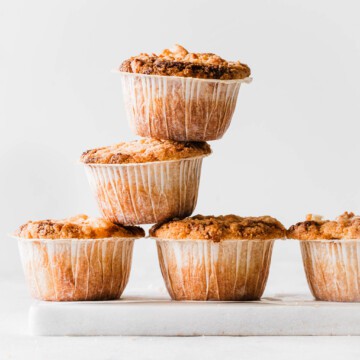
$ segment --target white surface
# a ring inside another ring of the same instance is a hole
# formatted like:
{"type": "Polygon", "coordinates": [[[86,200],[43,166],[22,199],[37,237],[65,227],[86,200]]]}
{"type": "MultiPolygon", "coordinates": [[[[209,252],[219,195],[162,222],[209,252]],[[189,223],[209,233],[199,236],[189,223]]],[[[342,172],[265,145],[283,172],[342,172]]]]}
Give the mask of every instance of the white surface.
{"type": "Polygon", "coordinates": [[[210,360],[227,359],[233,359],[240,356],[247,360],[269,359],[284,360],[310,360],[317,359],[336,360],[344,358],[348,360],[358,360],[360,356],[360,337],[232,337],[118,337],[46,337],[30,336],[27,327],[27,312],[31,303],[23,283],[10,280],[1,280],[0,285],[1,292],[0,301],[0,360],[23,360],[61,360],[66,359],[89,360],[116,360],[120,358],[140,360],[179,359],[196,359],[205,358],[210,360]]]}
{"type": "Polygon", "coordinates": [[[177,302],[169,300],[168,296],[159,296],[155,292],[146,297],[135,294],[131,294],[119,301],[95,302],[54,303],[46,302],[36,302],[31,308],[29,314],[29,324],[30,332],[35,335],[81,335],[95,335],[184,336],[199,336],[203,335],[220,336],[252,336],[337,335],[360,335],[360,303],[340,303],[316,302],[309,296],[275,296],[252,302],[177,302]]]}

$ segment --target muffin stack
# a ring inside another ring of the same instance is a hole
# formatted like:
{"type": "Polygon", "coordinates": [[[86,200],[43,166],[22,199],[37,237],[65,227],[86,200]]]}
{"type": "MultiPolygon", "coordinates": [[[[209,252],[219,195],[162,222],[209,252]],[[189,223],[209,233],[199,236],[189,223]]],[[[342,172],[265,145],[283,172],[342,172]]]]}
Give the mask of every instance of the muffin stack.
{"type": "Polygon", "coordinates": [[[124,61],[120,68],[126,107],[132,130],[145,139],[84,152],[81,160],[85,163],[90,183],[103,216],[113,222],[130,225],[158,223],[149,232],[156,240],[161,270],[169,293],[175,300],[252,300],[261,298],[267,279],[274,238],[285,237],[285,228],[273,218],[257,218],[245,219],[235,216],[185,218],[192,214],[196,204],[202,159],[210,153],[210,146],[204,141],[220,139],[228,128],[234,111],[240,86],[244,82],[249,82],[250,68],[239,62],[228,62],[213,54],[192,54],[179,45],[172,50],[166,50],[160,55],[141,54],[124,61]]]}
{"type": "Polygon", "coordinates": [[[120,67],[126,109],[132,130],[143,139],[84,151],[81,158],[103,219],[92,219],[82,215],[62,220],[45,220],[25,223],[16,233],[25,272],[32,295],[37,299],[61,301],[119,299],[129,278],[134,240],[145,236],[144,230],[134,225],[155,224],[150,231],[150,237],[156,241],[161,272],[171,298],[177,300],[260,300],[266,286],[274,241],[285,237],[302,240],[301,245],[305,269],[311,290],[316,298],[324,300],[360,301],[360,275],[357,255],[360,251],[359,243],[352,240],[352,245],[319,245],[319,239],[360,239],[360,219],[349,213],[337,222],[308,222],[296,224],[287,231],[278,220],[268,216],[255,217],[225,216],[190,216],[196,207],[202,160],[212,152],[206,141],[221,139],[230,124],[241,84],[250,82],[250,68],[239,62],[229,62],[214,54],[190,53],[178,44],[173,50],[165,50],[159,55],[141,54],[124,61],[120,67]],[[339,250],[346,254],[345,260],[338,255],[339,250]],[[333,273],[337,282],[332,284],[333,273]],[[334,254],[327,256],[329,249],[334,254]]]}
{"type": "Polygon", "coordinates": [[[169,293],[175,300],[252,300],[260,298],[265,287],[274,239],[284,237],[286,231],[279,222],[269,217],[245,219],[236,216],[187,218],[194,210],[197,199],[202,159],[211,153],[210,146],[204,141],[220,139],[228,128],[234,111],[240,86],[244,82],[249,82],[250,68],[239,62],[228,62],[216,55],[188,53],[183,47],[177,45],[173,50],[166,50],[160,55],[141,54],[124,61],[120,67],[125,103],[132,130],[144,139],[86,151],[80,159],[85,165],[89,180],[102,214],[107,220],[125,225],[155,224],[150,233],[156,240],[161,270],[169,293]]]}
{"type": "Polygon", "coordinates": [[[113,222],[130,225],[158,223],[173,218],[183,218],[192,214],[196,204],[202,159],[211,153],[210,146],[204,141],[220,139],[229,126],[235,107],[240,86],[243,81],[249,82],[250,69],[239,62],[228,62],[213,54],[201,54],[189,53],[182,47],[178,45],[172,50],[165,50],[159,55],[141,54],[124,61],[120,67],[120,72],[123,82],[123,90],[126,108],[131,127],[136,134],[147,138],[87,151],[83,154],[81,161],[86,164],[88,177],[103,216],[113,222]]]}
{"type": "MultiPolygon", "coordinates": [[[[235,109],[238,94],[241,84],[250,82],[250,68],[239,62],[229,62],[214,54],[190,53],[177,44],[172,50],[165,50],[159,55],[140,54],[123,62],[119,69],[123,82],[125,105],[132,130],[143,139],[85,151],[81,158],[103,219],[91,219],[84,215],[62,220],[31,221],[21,227],[17,232],[25,272],[33,296],[45,300],[89,300],[119,298],[127,282],[134,239],[144,236],[143,230],[133,225],[157,224],[150,234],[157,239],[160,264],[170,295],[175,299],[226,299],[259,298],[265,285],[263,280],[257,281],[258,285],[251,295],[241,281],[237,284],[237,274],[244,269],[237,269],[236,253],[259,252],[262,260],[255,265],[267,277],[270,256],[261,253],[271,254],[272,243],[252,249],[225,242],[213,242],[209,232],[196,230],[203,220],[197,219],[186,221],[177,227],[192,227],[202,241],[198,243],[191,238],[184,238],[183,244],[189,244],[190,249],[180,249],[182,256],[176,256],[178,249],[178,237],[165,235],[163,225],[175,218],[177,222],[191,215],[196,205],[203,158],[211,154],[211,150],[206,141],[220,139],[228,128],[235,109]],[[218,266],[226,284],[220,286],[215,279],[218,266]],[[186,285],[182,281],[181,272],[187,272],[186,285]],[[219,262],[215,257],[216,248],[221,250],[219,262]],[[232,268],[226,269],[228,259],[232,268]],[[176,291],[178,287],[185,288],[182,292],[176,291]],[[113,285],[108,288],[109,280],[113,285]]],[[[212,221],[220,232],[232,224],[243,226],[241,218],[210,218],[202,226],[211,226],[212,221]]]]}

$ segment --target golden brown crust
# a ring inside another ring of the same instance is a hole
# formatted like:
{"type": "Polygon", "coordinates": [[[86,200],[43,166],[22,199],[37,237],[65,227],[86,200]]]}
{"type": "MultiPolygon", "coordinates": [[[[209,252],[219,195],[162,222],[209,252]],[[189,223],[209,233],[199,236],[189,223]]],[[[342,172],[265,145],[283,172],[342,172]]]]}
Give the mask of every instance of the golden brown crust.
{"type": "Polygon", "coordinates": [[[360,239],[360,216],[356,216],[353,212],[346,212],[333,221],[324,220],[320,217],[309,215],[307,216],[306,221],[297,223],[289,228],[287,232],[287,237],[291,239],[306,240],[342,239],[360,239]]]}
{"type": "Polygon", "coordinates": [[[233,62],[227,61],[215,54],[209,53],[190,53],[180,45],[175,45],[173,49],[166,49],[159,55],[153,54],[149,55],[144,53],[126,60],[122,63],[119,70],[123,72],[136,73],[151,75],[173,76],[199,78],[206,79],[219,79],[223,80],[242,79],[250,76],[251,72],[248,66],[239,62],[233,62]]]}
{"type": "Polygon", "coordinates": [[[207,216],[198,215],[180,220],[175,219],[171,221],[153,226],[150,230],[150,235],[154,237],[165,239],[177,239],[208,240],[219,241],[229,239],[239,239],[249,240],[254,239],[262,240],[284,238],[286,230],[282,224],[277,220],[269,216],[253,217],[242,217],[234,215],[218,216],[207,216]]]}
{"type": "Polygon", "coordinates": [[[82,154],[81,161],[85,163],[112,164],[118,164],[141,163],[182,159],[206,155],[211,153],[210,146],[204,142],[178,142],[170,140],[143,139],[127,142],[122,142],[115,145],[88,150],[82,154]]]}
{"type": "Polygon", "coordinates": [[[85,215],[79,215],[61,220],[50,220],[30,221],[20,227],[14,234],[17,237],[29,239],[95,239],[119,237],[122,238],[140,238],[145,236],[145,233],[143,229],[139,227],[116,225],[105,219],[99,218],[90,218],[85,215]]]}

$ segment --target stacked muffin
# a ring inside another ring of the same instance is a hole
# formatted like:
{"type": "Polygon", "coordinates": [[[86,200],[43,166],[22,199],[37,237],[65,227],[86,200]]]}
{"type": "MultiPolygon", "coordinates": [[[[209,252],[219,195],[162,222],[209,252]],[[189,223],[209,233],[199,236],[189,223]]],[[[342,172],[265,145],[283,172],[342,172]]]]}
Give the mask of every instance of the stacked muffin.
{"type": "Polygon", "coordinates": [[[176,217],[186,217],[192,213],[196,205],[202,160],[206,156],[210,154],[210,147],[207,143],[185,142],[177,142],[169,140],[143,139],[125,143],[120,143],[116,145],[87,151],[82,155],[81,160],[85,165],[86,171],[93,191],[98,202],[99,208],[104,217],[113,222],[127,225],[142,224],[150,224],[176,217]]]}
{"type": "Polygon", "coordinates": [[[152,54],[141,54],[124,61],[120,68],[123,81],[123,88],[126,106],[131,127],[135,133],[141,136],[162,139],[169,139],[179,141],[207,141],[220,139],[228,128],[236,105],[239,90],[242,83],[250,82],[250,70],[248,66],[239,62],[229,62],[214,54],[208,53],[191,53],[177,44],[172,50],[165,49],[160,55],[152,54]]]}
{"type": "Polygon", "coordinates": [[[294,225],[287,231],[279,221],[269,216],[253,217],[242,217],[234,215],[216,216],[192,216],[197,201],[202,159],[212,153],[207,141],[221,139],[230,124],[241,84],[250,82],[250,68],[239,62],[229,62],[214,54],[204,53],[190,53],[178,44],[173,50],[165,50],[159,55],[141,54],[124,61],[120,67],[126,109],[133,132],[145,138],[84,151],[81,158],[103,219],[89,218],[83,215],[61,220],[29,221],[16,232],[25,273],[32,295],[38,299],[59,301],[119,299],[129,278],[134,240],[145,236],[144,230],[134,225],[155,224],[150,231],[150,237],[156,241],[161,272],[171,298],[177,300],[260,300],[266,286],[274,241],[286,237],[300,240],[305,269],[311,290],[317,299],[343,301],[360,301],[359,246],[357,240],[360,236],[360,220],[352,214],[346,214],[334,223],[313,219],[294,225]],[[352,239],[351,245],[344,244],[342,239],[352,239]],[[333,240],[323,244],[319,239],[333,240]],[[340,250],[346,258],[336,255],[340,250]],[[341,243],[333,243],[334,239],[340,239],[341,243]]]}

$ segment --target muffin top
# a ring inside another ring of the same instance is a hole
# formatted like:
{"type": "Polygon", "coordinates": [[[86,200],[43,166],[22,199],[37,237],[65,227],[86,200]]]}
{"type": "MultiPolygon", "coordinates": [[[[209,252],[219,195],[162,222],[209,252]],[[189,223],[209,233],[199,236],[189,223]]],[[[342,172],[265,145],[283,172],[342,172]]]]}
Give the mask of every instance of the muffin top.
{"type": "Polygon", "coordinates": [[[360,216],[356,216],[353,212],[346,212],[335,219],[334,221],[324,220],[321,216],[310,214],[306,216],[306,221],[297,223],[289,228],[287,232],[287,237],[292,239],[305,240],[341,239],[360,239],[360,216]]]}
{"type": "Polygon", "coordinates": [[[143,229],[139,227],[123,226],[114,224],[105,219],[99,218],[90,218],[85,215],[78,215],[76,216],[60,220],[50,220],[30,221],[21,226],[14,234],[17,237],[29,239],[94,239],[118,237],[122,238],[133,237],[137,238],[144,237],[145,233],[143,229]]]}
{"type": "Polygon", "coordinates": [[[224,80],[243,79],[250,76],[251,72],[248,66],[239,62],[226,61],[216,54],[210,53],[189,53],[186,49],[179,45],[175,45],[172,49],[165,49],[160,55],[141,53],[140,55],[132,57],[124,61],[120,66],[119,70],[123,72],[135,73],[151,75],[173,76],[199,78],[206,79],[219,79],[224,80]]]}
{"type": "Polygon", "coordinates": [[[148,138],[150,139],[142,139],[129,142],[122,142],[115,145],[93,149],[84,152],[81,157],[81,161],[85,163],[110,164],[120,164],[141,163],[161,161],[182,159],[187,158],[207,155],[211,153],[210,146],[205,142],[178,142],[170,140],[158,140],[148,138]]]}
{"type": "Polygon", "coordinates": [[[285,237],[286,230],[282,224],[277,220],[269,216],[253,217],[242,217],[234,215],[218,216],[207,216],[198,215],[186,218],[182,220],[175,219],[165,223],[154,225],[150,230],[150,235],[157,238],[168,239],[212,240],[216,242],[227,239],[260,240],[265,240],[281,238],[285,237]]]}

